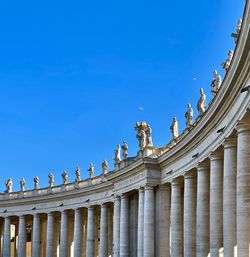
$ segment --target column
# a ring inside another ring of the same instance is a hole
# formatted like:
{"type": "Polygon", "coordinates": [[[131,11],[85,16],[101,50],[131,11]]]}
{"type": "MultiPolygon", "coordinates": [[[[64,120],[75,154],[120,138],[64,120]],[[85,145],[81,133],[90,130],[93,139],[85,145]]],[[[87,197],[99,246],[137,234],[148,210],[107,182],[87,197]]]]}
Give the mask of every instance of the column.
{"type": "Polygon", "coordinates": [[[95,251],[94,255],[97,256],[99,256],[99,251],[100,235],[100,208],[95,208],[95,228],[94,232],[95,244],[94,242],[95,247],[95,251]]]}
{"type": "Polygon", "coordinates": [[[121,198],[121,207],[120,226],[120,257],[129,257],[129,199],[127,195],[122,195],[121,198]]]}
{"type": "Polygon", "coordinates": [[[52,213],[48,213],[47,218],[47,227],[46,244],[46,257],[53,257],[53,246],[54,230],[54,214],[52,213]]]}
{"type": "Polygon", "coordinates": [[[119,252],[120,254],[120,216],[121,200],[119,196],[116,196],[114,200],[114,208],[113,225],[113,257],[118,257],[120,256],[119,252]]]}
{"type": "Polygon", "coordinates": [[[183,255],[186,257],[192,257],[196,256],[196,177],[194,172],[187,172],[184,176],[184,229],[183,227],[184,233],[184,250],[183,255]]]}
{"type": "Polygon", "coordinates": [[[108,211],[108,256],[112,256],[113,242],[113,206],[109,206],[108,211]]]}
{"type": "Polygon", "coordinates": [[[182,180],[179,178],[172,180],[172,185],[171,190],[172,188],[171,201],[171,257],[182,257],[183,255],[183,222],[182,217],[183,219],[182,212],[182,180]]]}
{"type": "Polygon", "coordinates": [[[25,216],[23,215],[22,214],[19,218],[18,236],[18,249],[17,256],[20,257],[26,257],[26,227],[25,216]]]}
{"type": "Polygon", "coordinates": [[[170,200],[170,186],[168,185],[161,185],[157,188],[156,195],[156,220],[155,224],[156,228],[156,232],[155,236],[156,242],[156,254],[155,252],[156,257],[170,257],[170,205],[171,207],[170,200]]]}
{"type": "Polygon", "coordinates": [[[59,254],[60,257],[67,257],[67,253],[68,239],[68,214],[67,210],[63,210],[61,213],[61,220],[60,237],[59,254]]]}
{"type": "Polygon", "coordinates": [[[11,223],[10,221],[10,217],[5,217],[4,222],[4,230],[3,247],[3,257],[10,257],[10,227],[11,223]]]}
{"type": "Polygon", "coordinates": [[[130,222],[129,220],[130,226],[130,256],[137,256],[137,236],[138,226],[137,222],[138,218],[138,201],[137,194],[133,194],[130,198],[130,208],[129,206],[130,212],[130,222]]]}
{"type": "Polygon", "coordinates": [[[90,206],[88,209],[87,232],[87,238],[86,255],[88,257],[94,257],[94,253],[95,247],[94,243],[95,241],[95,210],[93,206],[90,206]]]}
{"type": "Polygon", "coordinates": [[[224,147],[224,171],[223,194],[223,231],[224,253],[224,257],[236,257],[236,247],[237,243],[236,238],[236,196],[237,166],[237,148],[236,144],[237,142],[236,137],[232,137],[234,138],[229,138],[225,140],[223,145],[224,147]]]}
{"type": "Polygon", "coordinates": [[[138,215],[138,239],[137,256],[139,257],[143,257],[143,235],[144,217],[144,188],[139,188],[139,198],[138,215]]]}
{"type": "Polygon", "coordinates": [[[33,219],[33,223],[32,240],[32,257],[40,257],[40,215],[38,214],[34,214],[33,219]]]}
{"type": "Polygon", "coordinates": [[[197,239],[196,243],[196,247],[197,257],[201,257],[208,256],[209,253],[210,241],[209,217],[210,207],[209,209],[210,183],[209,165],[206,163],[200,163],[197,168],[197,214],[196,233],[197,239]]]}
{"type": "Polygon", "coordinates": [[[240,122],[237,128],[238,134],[237,157],[237,257],[249,257],[250,253],[250,221],[249,223],[250,215],[250,200],[249,202],[250,196],[250,167],[249,163],[250,153],[250,123],[240,122]]]}
{"type": "Polygon", "coordinates": [[[82,250],[82,246],[81,242],[82,242],[81,238],[82,234],[82,214],[81,209],[77,209],[75,210],[74,223],[74,257],[81,257],[82,250]]]}
{"type": "Polygon", "coordinates": [[[210,257],[217,257],[223,255],[223,156],[221,152],[217,151],[210,154],[210,257]]]}
{"type": "Polygon", "coordinates": [[[74,248],[73,250],[74,232],[74,215],[70,215],[68,221],[68,250],[67,248],[68,252],[68,253],[67,257],[71,257],[73,256],[74,248]]]}
{"type": "Polygon", "coordinates": [[[57,257],[58,256],[59,248],[58,250],[59,246],[60,230],[60,226],[59,221],[57,218],[54,223],[54,232],[53,247],[53,257],[57,257]]]}
{"type": "Polygon", "coordinates": [[[107,257],[108,255],[108,208],[107,204],[102,204],[101,207],[101,212],[100,229],[100,257],[107,257]]]}

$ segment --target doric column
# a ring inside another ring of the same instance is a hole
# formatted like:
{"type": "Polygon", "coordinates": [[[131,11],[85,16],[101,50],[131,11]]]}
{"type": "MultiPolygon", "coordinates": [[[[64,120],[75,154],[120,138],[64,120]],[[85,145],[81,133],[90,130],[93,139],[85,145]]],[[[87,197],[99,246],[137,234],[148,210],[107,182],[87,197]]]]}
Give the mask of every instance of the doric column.
{"type": "Polygon", "coordinates": [[[53,246],[54,230],[54,214],[52,213],[48,213],[47,218],[47,230],[46,239],[47,237],[46,244],[46,257],[53,257],[53,246]]]}
{"type": "Polygon", "coordinates": [[[240,122],[237,128],[238,134],[237,157],[237,257],[250,257],[250,224],[249,220],[250,214],[250,200],[249,202],[250,196],[250,167],[249,163],[250,153],[250,123],[246,123],[240,122]]]}
{"type": "Polygon", "coordinates": [[[155,256],[158,257],[170,257],[170,205],[171,207],[170,200],[170,191],[171,187],[168,185],[161,185],[157,188],[156,195],[156,220],[155,224],[156,228],[155,238],[156,242],[156,249],[155,256]]]}
{"type": "Polygon", "coordinates": [[[107,204],[102,204],[101,207],[101,211],[100,228],[100,257],[104,257],[108,256],[108,208],[107,204]]]}
{"type": "Polygon", "coordinates": [[[67,210],[63,210],[61,213],[61,220],[60,237],[59,254],[60,257],[67,257],[68,235],[68,214],[67,210]]]}
{"type": "Polygon", "coordinates": [[[192,257],[196,256],[196,177],[194,172],[187,172],[184,176],[184,250],[183,255],[186,257],[192,257]]]}
{"type": "Polygon", "coordinates": [[[4,229],[3,246],[3,257],[10,257],[10,227],[11,223],[10,221],[10,217],[5,217],[4,222],[4,229]]]}
{"type": "Polygon", "coordinates": [[[122,195],[121,198],[121,207],[120,226],[120,257],[129,257],[129,199],[127,195],[122,195]]]}
{"type": "Polygon", "coordinates": [[[137,238],[138,224],[137,220],[138,214],[138,201],[137,194],[133,194],[130,198],[130,222],[129,220],[130,228],[130,256],[137,256],[137,238]]]}
{"type": "Polygon", "coordinates": [[[58,250],[59,246],[60,230],[60,226],[59,221],[57,218],[54,223],[54,232],[53,247],[53,257],[57,257],[58,256],[59,248],[58,250]]]}
{"type": "Polygon", "coordinates": [[[138,214],[138,238],[137,255],[139,257],[143,257],[143,239],[144,221],[144,188],[139,188],[139,197],[138,214]]]}
{"type": "Polygon", "coordinates": [[[219,152],[213,152],[210,156],[210,257],[216,257],[220,256],[223,252],[223,195],[223,157],[222,153],[218,151],[219,152]]]}
{"type": "Polygon", "coordinates": [[[32,240],[32,257],[40,257],[40,215],[38,214],[34,214],[33,219],[33,223],[32,240]]]}
{"type": "Polygon", "coordinates": [[[200,163],[197,168],[197,211],[196,234],[196,247],[197,257],[201,257],[208,256],[209,252],[210,242],[209,215],[210,210],[209,206],[210,200],[209,201],[210,193],[210,182],[209,165],[206,163],[200,163]]]}
{"type": "Polygon", "coordinates": [[[225,140],[223,145],[224,147],[224,171],[223,194],[223,232],[224,254],[225,257],[236,257],[236,251],[235,249],[237,244],[236,237],[236,185],[237,177],[236,173],[237,169],[237,141],[235,137],[231,138],[225,140]]]}
{"type": "Polygon", "coordinates": [[[26,257],[26,225],[25,216],[23,215],[22,214],[19,218],[18,235],[18,247],[17,256],[20,257],[26,257]]]}
{"type": "Polygon", "coordinates": [[[95,210],[93,206],[90,206],[88,209],[88,213],[87,236],[86,256],[89,257],[94,257],[95,247],[95,214],[95,210]]]}
{"type": "Polygon", "coordinates": [[[111,256],[112,255],[113,245],[113,206],[109,206],[108,211],[108,256],[111,256]]]}
{"type": "Polygon", "coordinates": [[[75,210],[74,221],[74,257],[81,257],[82,255],[82,221],[82,213],[81,209],[77,209],[75,210]]]}
{"type": "Polygon", "coordinates": [[[113,257],[119,257],[120,247],[120,216],[121,200],[119,196],[116,196],[114,200],[114,205],[113,228],[113,257]]]}
{"type": "Polygon", "coordinates": [[[95,244],[94,242],[95,248],[95,256],[99,256],[99,247],[100,231],[100,208],[96,208],[95,211],[95,234],[94,239],[95,237],[95,244]]]}
{"type": "Polygon", "coordinates": [[[183,229],[182,200],[182,180],[179,178],[172,180],[172,184],[171,189],[172,189],[171,200],[171,257],[182,257],[183,255],[183,229]]]}

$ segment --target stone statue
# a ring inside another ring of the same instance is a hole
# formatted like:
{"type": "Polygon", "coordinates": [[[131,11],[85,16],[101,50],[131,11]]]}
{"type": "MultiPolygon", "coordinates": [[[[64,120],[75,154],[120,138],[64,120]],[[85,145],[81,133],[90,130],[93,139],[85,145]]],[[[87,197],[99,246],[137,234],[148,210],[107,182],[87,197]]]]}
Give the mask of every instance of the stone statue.
{"type": "Polygon", "coordinates": [[[221,65],[225,72],[226,73],[229,69],[233,56],[234,53],[233,50],[231,50],[228,52],[228,56],[225,62],[221,65]]]}
{"type": "Polygon", "coordinates": [[[69,184],[68,183],[68,174],[66,170],[64,170],[62,174],[63,185],[69,184]]]}
{"type": "Polygon", "coordinates": [[[206,94],[205,96],[204,91],[202,87],[200,90],[200,97],[197,105],[197,109],[199,113],[199,117],[200,116],[205,112],[206,106],[206,94]]]}
{"type": "Polygon", "coordinates": [[[118,143],[117,148],[114,152],[115,152],[115,156],[113,160],[115,161],[115,164],[119,164],[121,162],[120,151],[121,153],[121,148],[119,144],[118,143]]]}
{"type": "Polygon", "coordinates": [[[188,107],[187,113],[186,111],[185,115],[186,127],[188,128],[192,127],[193,121],[193,110],[191,106],[191,104],[188,104],[187,108],[188,107]]]}
{"type": "Polygon", "coordinates": [[[145,122],[136,122],[135,129],[137,132],[136,138],[138,139],[139,143],[140,150],[142,150],[146,148],[147,147],[151,147],[153,146],[152,137],[152,130],[150,126],[150,125],[145,122]]]}
{"type": "Polygon", "coordinates": [[[147,142],[148,146],[153,146],[152,137],[152,129],[150,125],[148,124],[147,123],[147,128],[146,132],[147,138],[147,142]]]}
{"type": "Polygon", "coordinates": [[[91,162],[89,169],[88,168],[89,174],[89,178],[91,178],[91,180],[94,176],[94,166],[91,162]]]}
{"type": "Polygon", "coordinates": [[[34,181],[34,189],[38,190],[39,188],[39,177],[37,176],[35,176],[34,181]]]}
{"type": "Polygon", "coordinates": [[[50,188],[54,186],[54,175],[51,173],[50,172],[48,176],[49,178],[49,183],[48,181],[49,185],[50,188]]]}
{"type": "Polygon", "coordinates": [[[81,177],[80,170],[79,166],[78,166],[75,171],[75,173],[76,177],[75,182],[77,182],[81,181],[81,177]]]}
{"type": "Polygon", "coordinates": [[[128,145],[124,140],[122,147],[122,153],[123,159],[127,159],[128,155],[128,145]]]}
{"type": "Polygon", "coordinates": [[[214,98],[217,93],[221,85],[222,80],[220,75],[218,74],[217,70],[214,70],[214,77],[211,83],[212,91],[211,89],[212,95],[214,98]]]}
{"type": "Polygon", "coordinates": [[[235,32],[230,35],[234,38],[235,44],[237,43],[239,35],[241,30],[242,24],[242,19],[239,19],[237,25],[236,34],[235,32]]]}
{"type": "Polygon", "coordinates": [[[22,176],[20,183],[20,189],[22,192],[25,191],[26,182],[24,178],[22,176]]]}
{"type": "Polygon", "coordinates": [[[102,171],[103,175],[106,175],[108,173],[108,169],[109,169],[107,160],[105,159],[102,164],[102,171]]]}
{"type": "Polygon", "coordinates": [[[6,192],[7,193],[11,193],[13,190],[13,183],[12,178],[9,178],[9,179],[5,181],[6,189],[5,193],[6,192]]]}
{"type": "Polygon", "coordinates": [[[171,126],[170,127],[170,131],[171,129],[173,139],[174,139],[178,138],[179,134],[178,133],[178,124],[177,119],[175,116],[173,119],[173,122],[171,126]]]}

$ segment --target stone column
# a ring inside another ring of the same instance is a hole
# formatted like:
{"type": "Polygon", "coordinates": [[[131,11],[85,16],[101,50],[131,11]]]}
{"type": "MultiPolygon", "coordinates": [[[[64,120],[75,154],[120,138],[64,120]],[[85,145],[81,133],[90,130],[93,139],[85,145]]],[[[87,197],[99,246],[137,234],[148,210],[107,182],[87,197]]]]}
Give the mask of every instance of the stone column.
{"type": "Polygon", "coordinates": [[[108,208],[107,204],[102,204],[101,207],[101,211],[100,228],[100,257],[107,257],[108,255],[108,208]]]}
{"type": "Polygon", "coordinates": [[[60,257],[67,257],[68,245],[68,214],[67,210],[63,210],[61,213],[61,220],[60,237],[59,254],[60,257]]]}
{"type": "Polygon", "coordinates": [[[223,252],[223,195],[223,156],[221,152],[217,151],[218,152],[213,152],[210,156],[210,257],[215,257],[222,256],[223,252]]]}
{"type": "Polygon", "coordinates": [[[250,200],[249,202],[250,196],[250,167],[249,163],[250,153],[250,122],[248,123],[240,122],[237,128],[238,134],[237,162],[237,257],[250,257],[250,224],[249,220],[250,216],[250,200]]]}
{"type": "Polygon", "coordinates": [[[204,162],[205,163],[200,163],[197,168],[197,215],[196,232],[196,236],[197,240],[196,243],[196,247],[197,257],[201,257],[208,256],[209,252],[210,244],[210,232],[209,215],[210,209],[209,205],[210,201],[209,199],[210,195],[210,180],[209,167],[208,163],[204,162]]]}
{"type": "Polygon", "coordinates": [[[139,191],[139,198],[138,215],[138,239],[137,256],[139,257],[143,257],[143,235],[144,217],[144,188],[140,188],[139,191]]]}
{"type": "Polygon", "coordinates": [[[60,226],[58,218],[56,221],[55,219],[54,228],[54,232],[53,247],[53,257],[57,257],[58,256],[59,248],[58,250],[59,246],[60,230],[60,226]]]}
{"type": "Polygon", "coordinates": [[[113,206],[109,206],[108,211],[108,256],[112,256],[113,242],[113,206]]]}
{"type": "Polygon", "coordinates": [[[93,206],[90,206],[88,209],[87,234],[87,238],[86,255],[88,257],[94,257],[95,247],[95,214],[95,210],[93,206]]]}
{"type": "Polygon", "coordinates": [[[196,254],[196,177],[194,172],[187,172],[184,176],[184,250],[183,255],[186,257],[194,257],[196,254]]]}
{"type": "Polygon", "coordinates": [[[11,224],[10,217],[5,217],[4,222],[4,229],[3,246],[3,257],[10,257],[10,226],[11,224]]]}
{"type": "Polygon", "coordinates": [[[18,236],[18,249],[17,256],[20,257],[26,257],[26,225],[25,216],[23,215],[22,214],[19,218],[18,236]]]}
{"type": "Polygon", "coordinates": [[[94,242],[95,247],[95,251],[94,255],[97,256],[99,256],[99,251],[100,235],[100,208],[96,208],[95,211],[95,228],[94,232],[95,244],[94,242]]]}
{"type": "Polygon", "coordinates": [[[47,218],[47,229],[46,240],[46,257],[53,257],[53,246],[54,230],[54,214],[52,213],[48,213],[47,218]]]}
{"type": "Polygon", "coordinates": [[[172,180],[172,185],[171,190],[172,188],[171,201],[171,257],[182,257],[183,255],[183,229],[182,200],[182,180],[179,178],[172,180]]]}
{"type": "Polygon", "coordinates": [[[155,237],[156,243],[156,249],[155,256],[158,257],[170,257],[170,205],[171,207],[170,200],[170,186],[168,185],[161,185],[157,188],[156,195],[156,223],[155,221],[156,229],[155,237]]]}
{"type": "Polygon", "coordinates": [[[74,257],[81,257],[82,249],[82,238],[81,240],[82,234],[82,214],[81,209],[77,209],[75,210],[74,223],[74,257]]]}
{"type": "Polygon", "coordinates": [[[32,257],[40,257],[40,215],[38,214],[34,214],[33,219],[33,223],[32,240],[32,257]]]}
{"type": "Polygon", "coordinates": [[[129,199],[127,195],[122,195],[121,198],[121,207],[120,226],[120,257],[129,257],[129,199]]]}
{"type": "Polygon", "coordinates": [[[130,198],[130,222],[130,256],[137,256],[137,236],[138,226],[137,222],[138,218],[138,201],[137,194],[133,194],[130,198]]]}
{"type": "Polygon", "coordinates": [[[236,257],[236,247],[237,243],[236,236],[236,196],[237,166],[237,147],[236,145],[237,141],[235,137],[231,138],[225,140],[223,145],[224,147],[224,171],[223,194],[223,231],[224,253],[224,257],[236,257]]]}
{"type": "Polygon", "coordinates": [[[114,208],[113,225],[113,257],[119,257],[120,255],[120,216],[121,200],[119,196],[117,196],[114,200],[114,208]]]}

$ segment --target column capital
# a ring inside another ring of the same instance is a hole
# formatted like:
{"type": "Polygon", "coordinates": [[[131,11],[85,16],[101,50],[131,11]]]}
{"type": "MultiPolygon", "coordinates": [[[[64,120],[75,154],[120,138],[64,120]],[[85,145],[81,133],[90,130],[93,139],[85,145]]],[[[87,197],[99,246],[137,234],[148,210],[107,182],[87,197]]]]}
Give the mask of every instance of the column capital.
{"type": "Polygon", "coordinates": [[[197,171],[191,170],[193,171],[189,171],[185,172],[183,176],[185,180],[188,179],[194,179],[195,178],[197,173],[195,172],[197,171]]]}
{"type": "Polygon", "coordinates": [[[145,184],[144,191],[149,190],[154,190],[154,186],[152,185],[148,185],[150,184],[146,185],[145,184]]]}
{"type": "Polygon", "coordinates": [[[138,191],[139,193],[143,193],[144,191],[144,187],[139,187],[138,191]]]}
{"type": "Polygon", "coordinates": [[[222,160],[223,158],[223,153],[222,152],[217,150],[218,151],[212,151],[210,155],[209,156],[210,161],[218,160],[222,160]]]}
{"type": "Polygon", "coordinates": [[[229,137],[225,138],[225,139],[222,145],[223,145],[224,149],[231,148],[236,148],[237,144],[237,139],[234,135],[233,137],[229,137]]]}
{"type": "Polygon", "coordinates": [[[163,191],[169,191],[171,187],[171,185],[169,184],[162,184],[158,185],[158,188],[156,189],[163,191]]]}
{"type": "Polygon", "coordinates": [[[204,171],[208,171],[209,169],[209,162],[203,161],[205,162],[199,162],[196,168],[197,168],[197,172],[204,171]]]}
{"type": "Polygon", "coordinates": [[[128,199],[128,195],[127,194],[123,194],[119,197],[122,199],[128,199]]]}
{"type": "Polygon", "coordinates": [[[247,121],[242,120],[237,124],[236,129],[238,134],[246,132],[249,132],[250,130],[250,123],[247,121]]]}
{"type": "Polygon", "coordinates": [[[182,185],[183,183],[183,179],[180,177],[176,177],[178,178],[174,178],[171,182],[172,186],[182,185]]]}
{"type": "Polygon", "coordinates": [[[101,203],[101,208],[108,208],[108,203],[104,202],[106,203],[101,203]]]}

